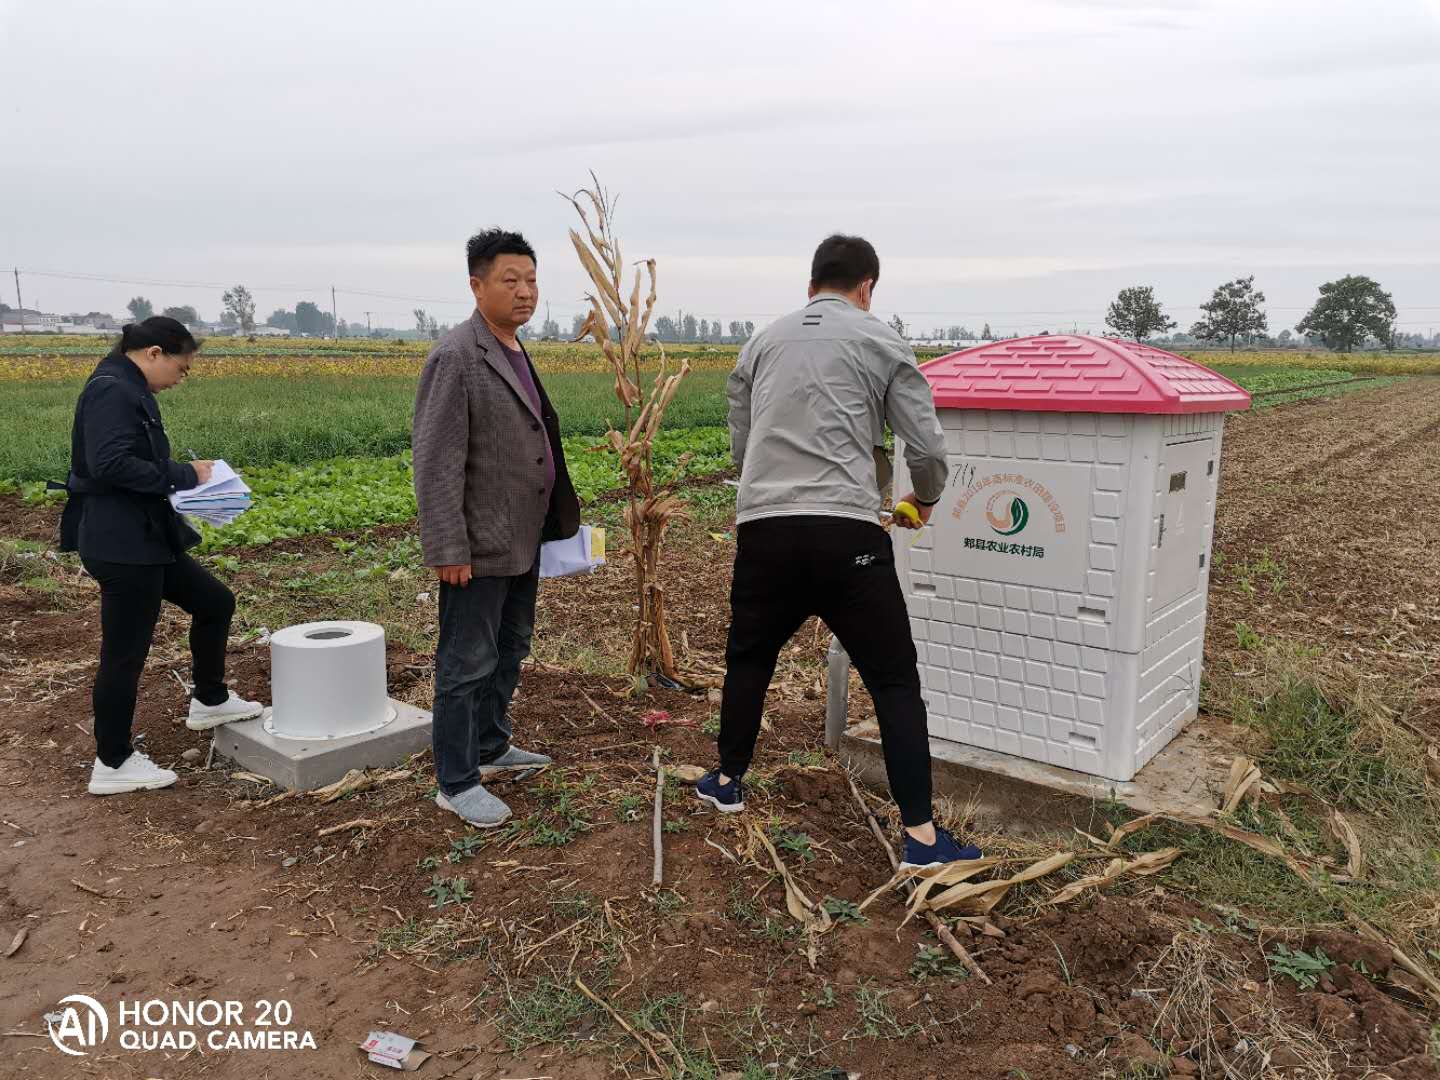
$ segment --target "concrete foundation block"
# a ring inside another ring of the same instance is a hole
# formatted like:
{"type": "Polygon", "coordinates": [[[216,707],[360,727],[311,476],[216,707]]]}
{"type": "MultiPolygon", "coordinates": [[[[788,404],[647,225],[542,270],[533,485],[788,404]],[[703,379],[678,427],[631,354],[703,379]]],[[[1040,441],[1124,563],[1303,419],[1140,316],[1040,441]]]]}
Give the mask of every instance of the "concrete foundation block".
{"type": "MultiPolygon", "coordinates": [[[[973,806],[977,818],[1018,836],[1074,826],[1096,831],[1096,803],[1123,803],[1132,814],[1159,813],[1180,816],[1206,816],[1218,805],[1236,749],[1220,723],[1203,717],[1163,748],[1130,782],[1119,782],[994,751],[935,738],[931,739],[933,793],[973,806]]],[[[839,742],[841,762],[868,784],[884,792],[888,787],[878,728],[871,722],[850,725],[839,742]]]]}
{"type": "Polygon", "coordinates": [[[216,754],[287,789],[303,791],[321,787],[341,779],[349,770],[390,767],[431,745],[431,713],[390,698],[390,704],[396,711],[395,719],[378,730],[343,738],[315,740],[296,740],[269,733],[264,726],[270,712],[255,720],[225,725],[216,729],[216,754]]]}

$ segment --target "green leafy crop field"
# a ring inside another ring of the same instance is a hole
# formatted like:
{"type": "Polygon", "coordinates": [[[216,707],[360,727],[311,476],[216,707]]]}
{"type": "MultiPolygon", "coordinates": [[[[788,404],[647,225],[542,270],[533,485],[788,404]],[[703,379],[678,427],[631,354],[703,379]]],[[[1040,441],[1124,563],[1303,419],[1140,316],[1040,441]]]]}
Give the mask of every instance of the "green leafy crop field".
{"type": "MultiPolygon", "coordinates": [[[[414,389],[426,348],[421,343],[273,342],[218,342],[207,345],[191,379],[160,399],[176,453],[223,458],[243,471],[257,498],[254,508],[225,530],[207,532],[207,549],[268,542],[275,539],[408,520],[415,514],[408,455],[414,389]]],[[[96,344],[50,339],[0,340],[0,488],[19,486],[28,498],[43,498],[41,481],[66,475],[74,401],[95,359],[96,344]]],[[[593,502],[619,486],[621,479],[613,454],[592,451],[609,425],[624,423],[609,373],[600,368],[598,351],[586,346],[542,345],[532,350],[561,418],[572,475],[583,500],[593,502]]],[[[737,349],[723,346],[678,346],[694,367],[670,409],[655,452],[660,473],[669,478],[688,453],[684,480],[702,480],[730,468],[724,385],[737,349]]],[[[1287,354],[1207,355],[1219,370],[1258,395],[1257,406],[1293,400],[1296,389],[1350,379],[1353,373],[1328,361],[1304,366],[1287,354]]],[[[1298,392],[1303,396],[1381,385],[1393,374],[1375,374],[1351,387],[1326,386],[1298,392]]],[[[1381,371],[1368,356],[1355,370],[1368,373],[1381,371]]],[[[1395,361],[1389,371],[1395,374],[1414,365],[1395,361]]]]}

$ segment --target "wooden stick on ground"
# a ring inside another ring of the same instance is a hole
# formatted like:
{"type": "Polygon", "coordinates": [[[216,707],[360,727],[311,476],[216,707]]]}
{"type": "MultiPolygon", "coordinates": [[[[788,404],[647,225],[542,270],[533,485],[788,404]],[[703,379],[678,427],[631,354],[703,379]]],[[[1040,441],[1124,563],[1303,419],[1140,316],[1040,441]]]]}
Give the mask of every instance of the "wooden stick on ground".
{"type": "Polygon", "coordinates": [[[586,997],[601,1007],[629,1034],[641,1045],[662,1076],[669,1080],[673,1075],[672,1071],[659,1056],[653,1046],[639,1033],[614,1009],[610,1005],[600,998],[578,976],[574,979],[576,985],[586,997]]]}
{"type": "Polygon", "coordinates": [[[653,750],[652,765],[656,772],[656,785],[654,801],[653,828],[653,846],[654,856],[652,884],[657,887],[661,885],[663,880],[662,814],[665,777],[665,771],[660,759],[660,749],[657,745],[653,750]]]}
{"type": "MultiPolygon", "coordinates": [[[[936,934],[952,953],[967,969],[988,985],[993,982],[980,965],[958,940],[950,929],[935,912],[927,910],[924,914],[936,934]]],[[[871,831],[887,853],[893,872],[899,872],[899,860],[893,847],[885,836],[853,778],[847,774],[847,779],[853,796],[863,813],[871,831]]],[[[907,898],[914,889],[913,883],[907,881],[902,884],[907,898]]]]}
{"type": "Polygon", "coordinates": [[[317,836],[324,837],[352,829],[376,828],[381,824],[380,820],[360,818],[341,824],[322,829],[318,832],[317,836]]]}
{"type": "Polygon", "coordinates": [[[83,883],[75,879],[71,879],[71,884],[82,891],[100,898],[107,899],[124,899],[113,894],[106,893],[83,883]]]}

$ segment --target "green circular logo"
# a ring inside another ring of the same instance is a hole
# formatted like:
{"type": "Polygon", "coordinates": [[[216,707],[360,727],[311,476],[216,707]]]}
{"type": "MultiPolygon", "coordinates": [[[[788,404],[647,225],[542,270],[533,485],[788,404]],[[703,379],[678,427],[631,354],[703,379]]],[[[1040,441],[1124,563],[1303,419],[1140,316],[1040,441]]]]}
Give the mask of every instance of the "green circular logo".
{"type": "Polygon", "coordinates": [[[986,507],[986,519],[993,531],[1002,536],[1012,536],[1018,534],[1026,527],[1030,516],[1028,506],[1020,496],[1012,492],[1002,491],[992,496],[986,507]]]}

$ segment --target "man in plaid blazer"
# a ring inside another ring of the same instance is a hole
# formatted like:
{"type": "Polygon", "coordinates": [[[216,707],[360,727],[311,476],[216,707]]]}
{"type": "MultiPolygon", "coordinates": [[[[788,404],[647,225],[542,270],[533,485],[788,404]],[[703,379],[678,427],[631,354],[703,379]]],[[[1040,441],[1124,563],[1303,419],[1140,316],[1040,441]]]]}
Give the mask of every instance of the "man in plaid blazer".
{"type": "Polygon", "coordinates": [[[467,245],[469,282],[476,301],[476,312],[435,344],[422,371],[416,398],[412,441],[419,528],[424,560],[438,573],[440,627],[436,655],[433,738],[438,804],[476,827],[496,827],[509,818],[510,809],[482,786],[484,777],[542,767],[552,759],[514,746],[508,710],[533,633],[541,541],[572,537],[579,529],[579,505],[566,469],[557,416],[517,334],[538,305],[535,250],[517,233],[492,228],[471,237],[467,245]]]}

